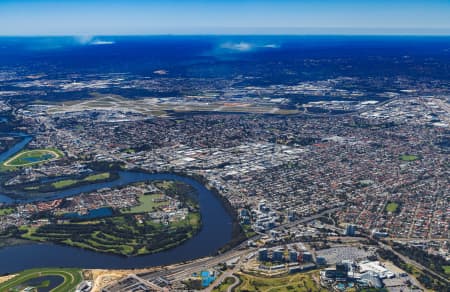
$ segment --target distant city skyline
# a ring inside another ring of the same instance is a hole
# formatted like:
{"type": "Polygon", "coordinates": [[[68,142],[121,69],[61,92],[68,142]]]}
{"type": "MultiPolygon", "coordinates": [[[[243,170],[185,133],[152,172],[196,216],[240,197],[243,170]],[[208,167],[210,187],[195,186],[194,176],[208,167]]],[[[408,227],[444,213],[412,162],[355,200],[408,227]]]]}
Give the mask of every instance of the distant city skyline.
{"type": "Polygon", "coordinates": [[[276,1],[260,0],[223,0],[219,1],[209,0],[187,0],[183,1],[167,0],[144,1],[138,0],[102,0],[80,1],[68,0],[62,1],[50,0],[38,1],[29,0],[19,1],[1,0],[0,5],[0,35],[6,36],[25,35],[135,35],[158,34],[393,34],[424,35],[450,35],[450,1],[434,0],[399,0],[395,1],[381,0],[376,1],[366,0],[307,0],[303,1],[283,0],[276,1]]]}

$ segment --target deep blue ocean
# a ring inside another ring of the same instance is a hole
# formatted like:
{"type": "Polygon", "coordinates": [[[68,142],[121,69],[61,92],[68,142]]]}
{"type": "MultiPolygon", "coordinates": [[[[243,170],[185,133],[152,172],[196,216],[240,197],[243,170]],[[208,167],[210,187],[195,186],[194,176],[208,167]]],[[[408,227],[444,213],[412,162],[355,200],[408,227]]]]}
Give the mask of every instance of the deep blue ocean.
{"type": "Polygon", "coordinates": [[[446,79],[450,78],[450,37],[374,36],[169,36],[123,37],[104,36],[100,37],[34,37],[24,38],[4,37],[0,38],[0,69],[9,69],[14,68],[36,74],[44,72],[57,76],[73,73],[131,73],[146,76],[162,68],[172,73],[167,77],[202,78],[210,78],[215,77],[230,78],[242,75],[253,77],[271,77],[271,82],[296,82],[300,80],[321,79],[343,75],[352,76],[404,75],[446,79]]]}

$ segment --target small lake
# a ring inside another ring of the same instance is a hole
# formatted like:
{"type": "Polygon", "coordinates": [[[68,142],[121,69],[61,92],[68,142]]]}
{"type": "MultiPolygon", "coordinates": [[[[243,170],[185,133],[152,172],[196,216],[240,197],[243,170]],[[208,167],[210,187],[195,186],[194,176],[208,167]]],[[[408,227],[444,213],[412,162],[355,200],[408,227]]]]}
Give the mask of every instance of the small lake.
{"type": "Polygon", "coordinates": [[[102,207],[104,208],[100,208],[88,211],[88,213],[86,214],[81,215],[77,213],[65,213],[63,217],[67,219],[79,219],[83,220],[100,218],[105,217],[107,217],[113,215],[113,212],[111,208],[107,207],[102,207]]]}
{"type": "MultiPolygon", "coordinates": [[[[152,174],[139,172],[125,171],[120,171],[117,179],[113,181],[80,186],[58,192],[42,194],[36,197],[20,200],[24,202],[32,202],[73,196],[85,192],[89,192],[104,188],[109,188],[123,186],[133,183],[148,181],[169,180],[182,182],[190,185],[196,190],[202,219],[202,228],[198,234],[181,245],[169,250],[153,254],[134,257],[126,257],[109,254],[99,253],[78,248],[48,243],[34,243],[0,248],[0,274],[11,273],[31,268],[44,267],[70,267],[124,269],[139,268],[170,264],[189,260],[214,254],[220,248],[230,241],[232,236],[232,219],[218,198],[207,188],[195,180],[185,177],[169,173],[152,174]]],[[[0,162],[18,152],[30,141],[31,137],[24,135],[24,139],[9,150],[0,155],[0,162]]],[[[0,202],[13,202],[8,196],[0,194],[0,202]]]]}
{"type": "Polygon", "coordinates": [[[38,157],[30,157],[20,158],[23,160],[29,163],[33,163],[47,160],[55,157],[51,154],[45,154],[38,157]]]}
{"type": "Polygon", "coordinates": [[[33,287],[37,287],[37,292],[49,292],[60,285],[64,282],[64,278],[60,276],[52,275],[48,276],[45,276],[34,278],[26,282],[26,287],[24,288],[31,286],[33,287]],[[41,284],[44,283],[48,281],[50,283],[46,286],[41,284]]]}

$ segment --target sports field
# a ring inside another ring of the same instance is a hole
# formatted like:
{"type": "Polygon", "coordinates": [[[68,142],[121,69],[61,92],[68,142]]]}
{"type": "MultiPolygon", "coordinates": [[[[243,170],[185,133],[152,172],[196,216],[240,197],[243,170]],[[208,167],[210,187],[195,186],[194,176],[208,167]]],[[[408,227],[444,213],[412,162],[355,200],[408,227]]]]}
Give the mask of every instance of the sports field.
{"type": "Polygon", "coordinates": [[[109,172],[106,172],[102,173],[90,175],[82,179],[70,179],[62,180],[54,182],[51,184],[53,188],[58,189],[66,188],[80,183],[89,182],[95,182],[103,180],[109,179],[111,175],[109,172]]]}
{"type": "MultiPolygon", "coordinates": [[[[48,276],[55,276],[63,278],[63,282],[53,289],[52,291],[57,292],[66,292],[75,291],[76,286],[82,281],[82,277],[80,269],[70,269],[45,268],[41,269],[33,269],[24,271],[20,273],[15,277],[5,282],[0,284],[0,291],[4,292],[13,291],[20,291],[20,289],[25,289],[21,287],[34,279],[43,277],[48,276]]],[[[44,284],[48,286],[53,284],[47,281],[44,284]]]]}
{"type": "Polygon", "coordinates": [[[419,157],[415,155],[405,154],[400,156],[400,160],[405,161],[414,161],[419,159],[419,157]]]}
{"type": "Polygon", "coordinates": [[[28,166],[48,161],[57,159],[63,156],[61,152],[57,150],[53,149],[35,149],[33,150],[25,150],[20,152],[7,160],[3,164],[3,166],[8,167],[19,167],[28,166]]]}
{"type": "Polygon", "coordinates": [[[159,194],[153,194],[151,195],[143,195],[139,197],[139,199],[140,205],[134,207],[121,210],[122,213],[139,213],[150,212],[154,211],[154,209],[160,206],[166,205],[169,202],[166,200],[158,200],[163,195],[159,194]]]}
{"type": "Polygon", "coordinates": [[[399,206],[399,204],[394,202],[389,202],[386,206],[386,211],[388,212],[392,212],[390,213],[396,212],[399,206]]]}

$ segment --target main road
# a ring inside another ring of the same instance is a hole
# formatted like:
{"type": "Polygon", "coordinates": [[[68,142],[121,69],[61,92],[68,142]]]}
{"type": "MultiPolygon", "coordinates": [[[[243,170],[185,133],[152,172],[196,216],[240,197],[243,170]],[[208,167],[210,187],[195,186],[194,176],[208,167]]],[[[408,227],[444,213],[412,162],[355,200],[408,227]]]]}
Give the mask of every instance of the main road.
{"type": "MultiPolygon", "coordinates": [[[[222,254],[212,257],[198,259],[183,265],[178,265],[174,268],[164,269],[157,272],[146,274],[140,274],[139,276],[149,281],[162,277],[169,280],[179,280],[185,278],[202,269],[209,269],[221,263],[226,262],[234,258],[239,257],[254,252],[257,248],[247,248],[247,242],[243,242],[232,249],[222,254]]],[[[343,207],[338,207],[326,210],[311,216],[305,217],[295,221],[275,227],[277,230],[285,228],[290,228],[300,224],[315,220],[327,214],[335,212],[343,207]]],[[[248,239],[255,241],[261,238],[260,234],[248,239]]]]}
{"type": "Polygon", "coordinates": [[[406,263],[415,266],[420,269],[426,271],[436,277],[443,281],[449,285],[450,285],[450,281],[448,279],[441,275],[428,268],[404,255],[396,251],[390,246],[382,242],[378,241],[378,245],[382,248],[390,251],[393,253],[406,263]]]}

